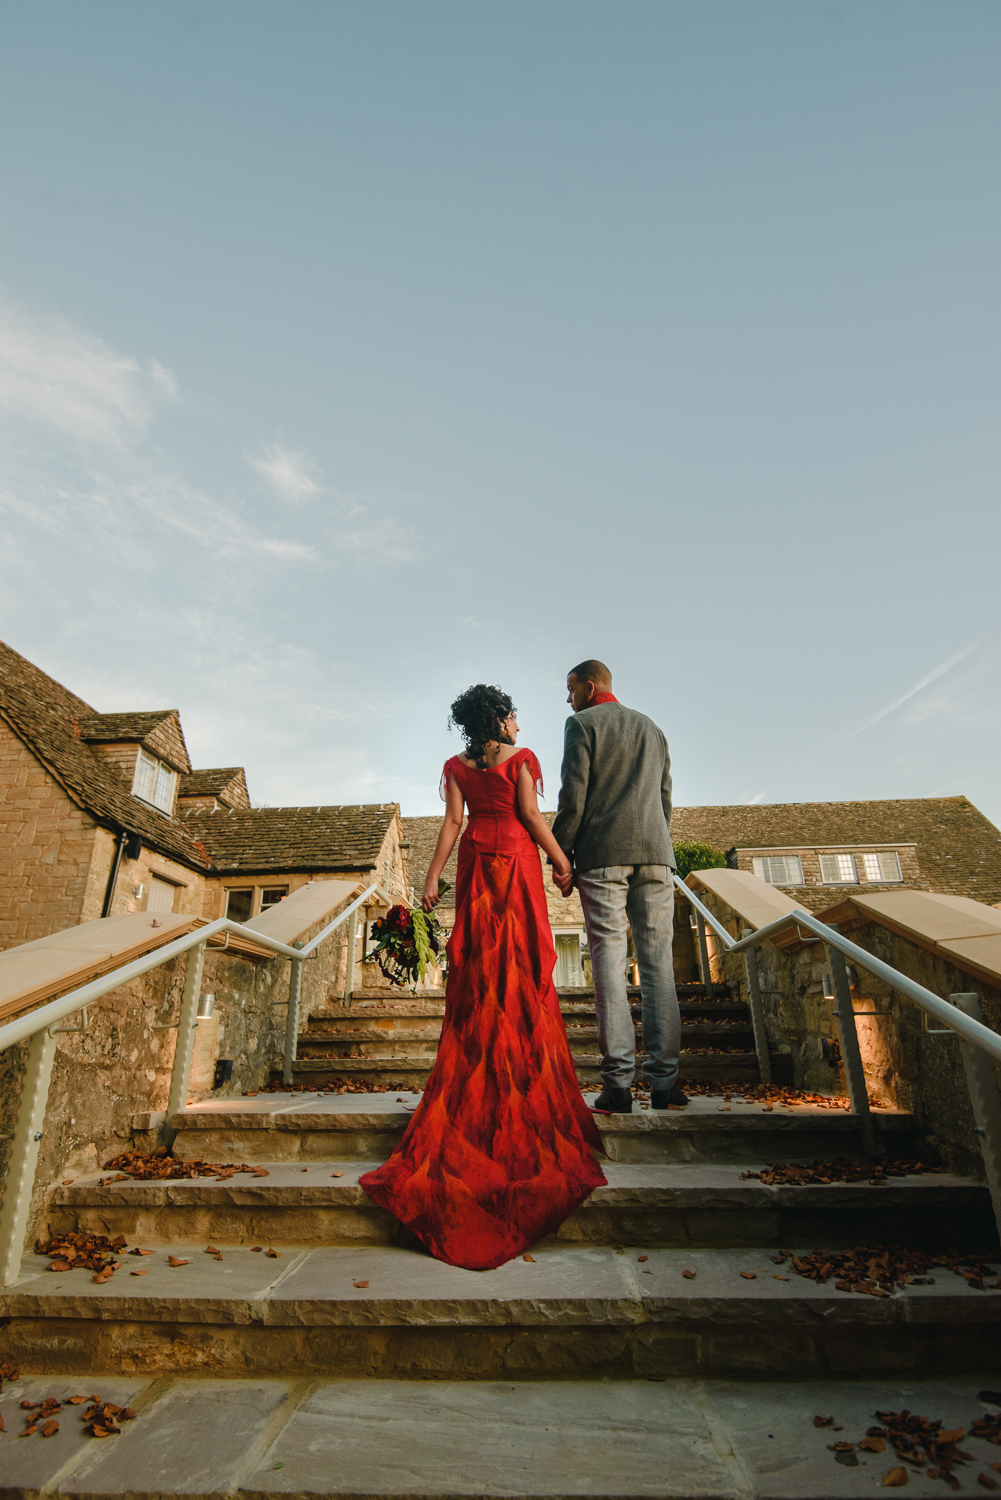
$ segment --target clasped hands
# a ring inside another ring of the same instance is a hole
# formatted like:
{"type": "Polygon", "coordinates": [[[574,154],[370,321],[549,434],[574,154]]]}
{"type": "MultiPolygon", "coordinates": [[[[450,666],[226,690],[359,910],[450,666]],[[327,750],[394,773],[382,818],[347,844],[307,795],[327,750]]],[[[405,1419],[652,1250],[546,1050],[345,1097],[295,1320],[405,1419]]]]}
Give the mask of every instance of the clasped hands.
{"type": "Polygon", "coordinates": [[[575,877],[572,866],[567,861],[565,870],[553,865],[552,876],[553,882],[563,897],[568,897],[572,891],[575,877]]]}

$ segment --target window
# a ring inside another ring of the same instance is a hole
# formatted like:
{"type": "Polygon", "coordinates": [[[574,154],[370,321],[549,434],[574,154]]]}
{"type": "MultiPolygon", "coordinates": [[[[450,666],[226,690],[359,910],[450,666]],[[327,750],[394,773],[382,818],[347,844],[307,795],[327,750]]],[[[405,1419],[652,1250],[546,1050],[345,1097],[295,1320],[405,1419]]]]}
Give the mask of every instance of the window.
{"type": "Polygon", "coordinates": [[[173,884],[155,876],[151,876],[149,892],[146,909],[153,912],[172,912],[175,895],[177,887],[173,884]]]}
{"type": "Polygon", "coordinates": [[[870,882],[902,882],[902,876],[898,854],[894,852],[883,852],[873,853],[865,852],[861,857],[865,879],[870,882]]]}
{"type": "Polygon", "coordinates": [[[144,751],[140,751],[137,764],[133,788],[133,792],[136,796],[166,812],[171,811],[173,798],[174,773],[164,764],[144,751]]]}
{"type": "Polygon", "coordinates": [[[827,854],[821,853],[819,857],[822,881],[826,884],[845,884],[858,882],[858,874],[854,857],[850,853],[827,854]]]}
{"type": "Polygon", "coordinates": [[[231,920],[237,922],[247,922],[252,915],[255,891],[253,887],[232,889],[228,890],[227,897],[226,916],[231,920]]]}
{"type": "Polygon", "coordinates": [[[557,958],[554,975],[554,982],[558,988],[583,988],[585,983],[583,968],[581,959],[580,936],[577,932],[570,934],[556,934],[554,938],[557,958]]]}
{"type": "Polygon", "coordinates": [[[753,857],[754,874],[768,883],[778,885],[803,885],[802,860],[797,854],[789,856],[753,857]]]}
{"type": "Polygon", "coordinates": [[[266,888],[262,890],[260,911],[263,912],[280,903],[288,895],[288,886],[277,888],[266,888]]]}

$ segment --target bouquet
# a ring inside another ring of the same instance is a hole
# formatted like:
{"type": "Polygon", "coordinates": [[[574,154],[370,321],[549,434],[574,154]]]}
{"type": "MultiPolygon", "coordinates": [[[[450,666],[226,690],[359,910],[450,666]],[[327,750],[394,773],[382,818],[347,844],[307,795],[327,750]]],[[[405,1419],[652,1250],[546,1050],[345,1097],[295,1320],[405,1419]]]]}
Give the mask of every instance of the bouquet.
{"type": "MultiPolygon", "coordinates": [[[[376,940],[375,946],[366,957],[365,962],[374,962],[395,987],[409,984],[412,990],[436,963],[443,946],[440,924],[434,915],[425,913],[421,907],[412,908],[399,904],[392,907],[384,918],[377,919],[372,925],[372,933],[376,940]]],[[[451,887],[447,881],[439,880],[439,895],[451,887]]]]}

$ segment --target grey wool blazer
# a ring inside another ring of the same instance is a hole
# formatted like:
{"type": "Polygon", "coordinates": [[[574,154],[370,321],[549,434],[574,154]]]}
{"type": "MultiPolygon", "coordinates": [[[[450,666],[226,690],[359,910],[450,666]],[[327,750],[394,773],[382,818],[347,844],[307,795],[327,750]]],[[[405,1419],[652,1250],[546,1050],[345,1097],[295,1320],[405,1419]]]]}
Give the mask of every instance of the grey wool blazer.
{"type": "Polygon", "coordinates": [[[646,715],[611,701],[581,710],[567,720],[557,814],[553,826],[554,837],[576,868],[586,870],[599,867],[648,864],[676,867],[670,835],[672,781],[667,741],[661,729],[646,715]]]}

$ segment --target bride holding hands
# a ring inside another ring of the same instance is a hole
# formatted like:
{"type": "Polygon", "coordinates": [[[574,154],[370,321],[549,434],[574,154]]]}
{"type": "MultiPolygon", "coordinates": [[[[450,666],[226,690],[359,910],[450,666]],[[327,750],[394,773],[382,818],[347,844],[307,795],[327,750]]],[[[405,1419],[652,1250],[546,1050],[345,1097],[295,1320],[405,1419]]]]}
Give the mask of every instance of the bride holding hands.
{"type": "Polygon", "coordinates": [[[512,700],[498,688],[478,683],[459,696],[451,706],[451,722],[464,734],[465,751],[445,762],[440,788],[447,808],[421,901],[428,913],[439,903],[438,883],[468,813],[457,862],[454,927],[449,942],[445,1016],[436,1062],[416,1111],[390,1160],[359,1180],[370,1197],[411,1229],[437,1258],[470,1269],[496,1268],[554,1231],[605,1178],[593,1152],[602,1150],[600,1135],[577,1082],[553,978],[555,957],[538,848],[551,859],[556,880],[569,881],[570,865],[537,806],[543,773],[533,751],[515,746],[519,730],[512,700]]]}

